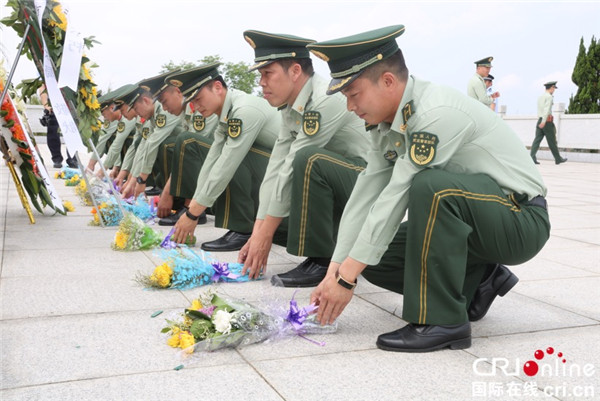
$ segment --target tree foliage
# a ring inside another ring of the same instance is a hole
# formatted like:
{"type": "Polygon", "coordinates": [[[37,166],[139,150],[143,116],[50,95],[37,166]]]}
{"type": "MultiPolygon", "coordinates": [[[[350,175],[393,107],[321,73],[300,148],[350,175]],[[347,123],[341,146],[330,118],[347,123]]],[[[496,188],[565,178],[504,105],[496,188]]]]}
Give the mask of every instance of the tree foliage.
{"type": "Polygon", "coordinates": [[[593,36],[587,51],[582,37],[580,42],[579,49],[572,76],[572,80],[578,87],[577,94],[571,96],[567,113],[572,114],[583,114],[600,113],[600,43],[593,36]]]}
{"type": "MultiPolygon", "coordinates": [[[[249,93],[253,93],[258,87],[258,73],[254,71],[248,71],[250,65],[244,62],[228,62],[222,64],[219,69],[224,79],[228,86],[249,93]]],[[[183,60],[178,63],[174,63],[171,59],[168,63],[161,65],[160,74],[178,69],[188,69],[215,62],[222,62],[221,56],[217,55],[210,55],[204,57],[196,62],[191,62],[183,60]]]]}

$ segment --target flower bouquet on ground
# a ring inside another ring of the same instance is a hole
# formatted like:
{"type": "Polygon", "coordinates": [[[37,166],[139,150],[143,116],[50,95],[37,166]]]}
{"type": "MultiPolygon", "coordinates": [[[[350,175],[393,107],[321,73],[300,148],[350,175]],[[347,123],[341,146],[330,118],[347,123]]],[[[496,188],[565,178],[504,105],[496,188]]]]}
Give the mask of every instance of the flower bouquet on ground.
{"type": "MultiPolygon", "coordinates": [[[[93,216],[93,220],[89,224],[93,226],[101,226],[100,217],[105,226],[115,226],[119,224],[123,217],[123,213],[122,213],[117,200],[114,196],[111,196],[99,204],[98,209],[92,208],[91,212],[93,216]]],[[[123,201],[121,204],[126,213],[131,213],[143,221],[153,220],[156,215],[155,208],[145,200],[144,195],[140,194],[137,199],[131,199],[123,201]]]]}
{"type": "Polygon", "coordinates": [[[162,242],[162,237],[161,233],[155,231],[140,219],[131,213],[126,213],[124,217],[119,224],[119,229],[115,235],[114,241],[111,245],[113,250],[122,250],[126,251],[145,250],[158,246],[162,242]]]}
{"type": "Polygon", "coordinates": [[[65,186],[73,186],[73,187],[78,185],[81,179],[80,178],[78,174],[73,174],[69,179],[65,179],[65,186]]]}
{"type": "Polygon", "coordinates": [[[304,336],[308,334],[328,334],[337,331],[337,324],[321,326],[315,319],[316,315],[312,314],[318,306],[310,305],[300,309],[293,297],[288,303],[269,308],[260,309],[244,301],[222,298],[211,291],[207,291],[200,294],[199,298],[193,300],[192,305],[183,313],[183,320],[176,321],[167,319],[168,326],[162,329],[162,333],[168,333],[167,345],[182,349],[182,357],[201,351],[213,351],[225,348],[235,348],[272,339],[294,336],[299,336],[318,345],[324,346],[325,342],[318,342],[304,336]]]}
{"type": "Polygon", "coordinates": [[[237,263],[221,263],[203,251],[197,253],[186,247],[177,247],[172,249],[164,249],[157,255],[166,261],[164,263],[156,267],[151,275],[138,274],[135,280],[146,288],[169,289],[188,289],[219,282],[245,282],[249,281],[249,276],[240,274],[244,265],[237,263]]]}
{"type": "Polygon", "coordinates": [[[60,171],[56,172],[54,177],[58,179],[62,179],[67,180],[71,179],[72,177],[76,175],[79,177],[80,173],[79,169],[75,168],[67,167],[63,167],[60,171]]]}

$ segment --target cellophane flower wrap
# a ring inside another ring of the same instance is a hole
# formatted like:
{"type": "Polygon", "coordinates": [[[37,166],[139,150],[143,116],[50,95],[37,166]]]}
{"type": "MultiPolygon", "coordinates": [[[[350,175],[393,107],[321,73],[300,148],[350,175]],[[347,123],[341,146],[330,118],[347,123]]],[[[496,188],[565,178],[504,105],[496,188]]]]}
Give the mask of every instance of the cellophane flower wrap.
{"type": "Polygon", "coordinates": [[[324,342],[319,342],[304,335],[311,334],[320,335],[334,333],[337,329],[337,323],[330,325],[321,325],[316,321],[314,312],[317,307],[313,305],[305,307],[299,307],[293,297],[290,301],[279,302],[275,301],[269,306],[258,307],[241,300],[224,298],[209,290],[201,294],[184,313],[182,320],[167,320],[168,326],[161,331],[168,334],[167,344],[176,348],[181,348],[181,357],[188,357],[195,353],[215,351],[224,348],[237,348],[260,342],[293,336],[299,336],[318,345],[325,346],[324,342]]]}
{"type": "MultiPolygon", "coordinates": [[[[123,217],[123,214],[117,200],[113,194],[98,203],[98,211],[96,208],[92,208],[91,212],[93,216],[92,221],[88,224],[95,226],[101,225],[100,220],[101,218],[105,226],[114,226],[119,225],[123,217]]],[[[155,207],[147,202],[143,194],[139,194],[138,198],[132,198],[121,201],[121,206],[126,213],[131,213],[145,222],[153,220],[156,215],[155,207]]]]}
{"type": "Polygon", "coordinates": [[[164,249],[157,252],[157,256],[164,260],[164,263],[156,267],[151,275],[138,275],[137,281],[148,288],[167,289],[189,289],[219,282],[249,282],[248,274],[242,276],[243,265],[238,263],[228,263],[219,261],[204,251],[196,252],[186,246],[179,246],[174,248],[164,249]]]}
{"type": "Polygon", "coordinates": [[[154,230],[140,219],[131,213],[126,213],[124,217],[119,224],[119,229],[115,235],[114,241],[111,245],[112,249],[117,250],[124,251],[147,250],[159,246],[163,238],[162,237],[161,233],[154,230]]]}

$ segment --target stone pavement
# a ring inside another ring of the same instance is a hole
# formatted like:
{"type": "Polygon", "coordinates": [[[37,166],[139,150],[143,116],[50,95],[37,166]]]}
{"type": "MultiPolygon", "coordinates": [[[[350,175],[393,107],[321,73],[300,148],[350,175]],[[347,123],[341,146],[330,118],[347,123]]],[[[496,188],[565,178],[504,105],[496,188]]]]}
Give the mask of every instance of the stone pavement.
{"type": "MultiPolygon", "coordinates": [[[[337,333],[312,337],[327,343],[323,348],[298,337],[198,355],[192,361],[181,361],[160,332],[166,316],[187,307],[200,290],[178,291],[144,291],[132,280],[138,271],[149,273],[161,261],[151,251],[126,253],[113,251],[109,245],[117,228],[89,227],[90,207],[81,206],[72,189],[59,180],[53,181],[63,199],[72,201],[77,210],[67,216],[34,213],[37,222],[30,226],[6,165],[0,166],[1,336],[0,399],[5,400],[386,400],[581,400],[600,399],[600,164],[568,163],[558,166],[546,160],[539,167],[547,184],[553,234],[542,252],[531,262],[512,268],[521,281],[506,297],[497,300],[484,320],[472,324],[473,342],[471,349],[417,354],[384,352],[375,348],[376,335],[401,327],[402,297],[360,280],[354,298],[340,318],[337,333]],[[522,369],[527,361],[536,361],[541,371],[531,378],[522,369]],[[542,361],[534,358],[536,349],[546,352],[542,361]],[[163,310],[165,314],[150,318],[156,310],[163,310]],[[183,363],[185,368],[177,371],[172,368],[183,363]],[[553,346],[553,354],[544,351],[553,346]]],[[[220,293],[253,301],[266,294],[288,300],[295,290],[272,287],[266,281],[220,285],[220,293]]],[[[269,274],[283,272],[293,267],[302,259],[288,255],[283,248],[275,246],[270,257],[269,274]]],[[[199,242],[213,240],[225,231],[215,228],[209,215],[209,223],[196,230],[199,242]]],[[[311,290],[302,288],[295,297],[305,305],[311,290]]],[[[235,261],[236,252],[218,255],[222,261],[235,261]]],[[[49,160],[45,145],[41,153],[49,160]]]]}

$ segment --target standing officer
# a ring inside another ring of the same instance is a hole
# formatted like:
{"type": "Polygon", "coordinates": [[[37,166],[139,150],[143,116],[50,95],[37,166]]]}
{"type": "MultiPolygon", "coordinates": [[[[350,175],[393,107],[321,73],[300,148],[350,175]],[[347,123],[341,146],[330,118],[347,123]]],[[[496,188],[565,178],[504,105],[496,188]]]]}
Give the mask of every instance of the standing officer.
{"type": "Polygon", "coordinates": [[[364,123],[356,116],[346,110],[343,95],[326,96],[327,82],[315,74],[306,45],[315,41],[294,36],[269,33],[251,30],[244,32],[244,38],[255,51],[255,65],[250,69],[258,69],[261,75],[260,83],[266,100],[281,111],[283,123],[261,188],[259,210],[250,241],[240,252],[238,260],[245,264],[244,271],[250,271],[250,277],[256,277],[266,268],[269,251],[273,242],[286,246],[289,253],[308,258],[292,270],[272,277],[272,283],[290,287],[308,287],[317,285],[325,276],[335,244],[341,214],[359,173],[365,166],[366,155],[370,147],[364,123]],[[274,235],[281,224],[280,234],[284,235],[282,241],[274,235]],[[285,217],[290,228],[285,232],[285,217]]]}
{"type": "Polygon", "coordinates": [[[485,58],[474,62],[476,65],[476,71],[468,83],[467,91],[467,95],[479,101],[489,107],[500,94],[499,92],[495,92],[490,95],[487,94],[487,89],[484,80],[484,78],[488,76],[492,67],[491,63],[494,57],[487,57],[485,58]]]}
{"type": "MultiPolygon", "coordinates": [[[[489,97],[490,96],[494,93],[493,86],[493,84],[494,76],[490,74],[484,78],[483,77],[486,88],[486,93],[489,97]]],[[[492,111],[496,111],[497,109],[498,98],[495,98],[493,102],[490,104],[490,108],[492,111]]]]}
{"type": "Polygon", "coordinates": [[[207,153],[200,161],[202,167],[197,178],[196,189],[188,210],[177,221],[173,238],[177,242],[185,242],[187,236],[193,234],[198,218],[208,207],[212,207],[215,217],[215,226],[225,228],[229,230],[222,238],[202,244],[202,249],[208,251],[233,251],[241,249],[250,237],[259,202],[259,191],[281,123],[279,113],[268,104],[264,99],[227,86],[218,70],[219,63],[210,63],[194,69],[169,76],[170,81],[180,82],[185,88],[184,93],[202,116],[209,117],[216,113],[218,117],[218,127],[214,132],[214,139],[207,153]]]}
{"type": "Polygon", "coordinates": [[[553,102],[553,94],[557,88],[557,81],[551,81],[544,84],[545,88],[545,92],[538,99],[538,106],[537,111],[538,119],[536,125],[536,132],[534,140],[531,146],[530,154],[535,164],[540,164],[537,160],[536,155],[542,140],[545,137],[557,165],[566,162],[568,158],[562,158],[560,155],[557,144],[556,135],[556,128],[553,122],[552,110],[553,102]]]}
{"type": "Polygon", "coordinates": [[[374,149],[369,154],[367,168],[359,177],[341,221],[336,248],[326,277],[312,293],[310,300],[319,304],[318,318],[321,323],[333,322],[352,298],[357,277],[361,273],[374,284],[404,295],[403,318],[410,323],[401,329],[378,336],[377,346],[385,351],[424,352],[446,347],[454,349],[467,348],[471,343],[470,319],[482,318],[496,295],[505,295],[519,280],[504,267],[495,263],[521,264],[530,259],[543,247],[549,236],[550,225],[545,200],[546,188],[538,171],[517,136],[501,118],[457,91],[409,76],[403,56],[395,41],[405,30],[401,24],[335,40],[308,45],[309,49],[328,62],[333,79],[329,85],[329,93],[340,91],[346,96],[348,109],[359,115],[369,124],[380,124],[372,132],[374,149]],[[408,209],[408,220],[401,223],[408,209]]]}

